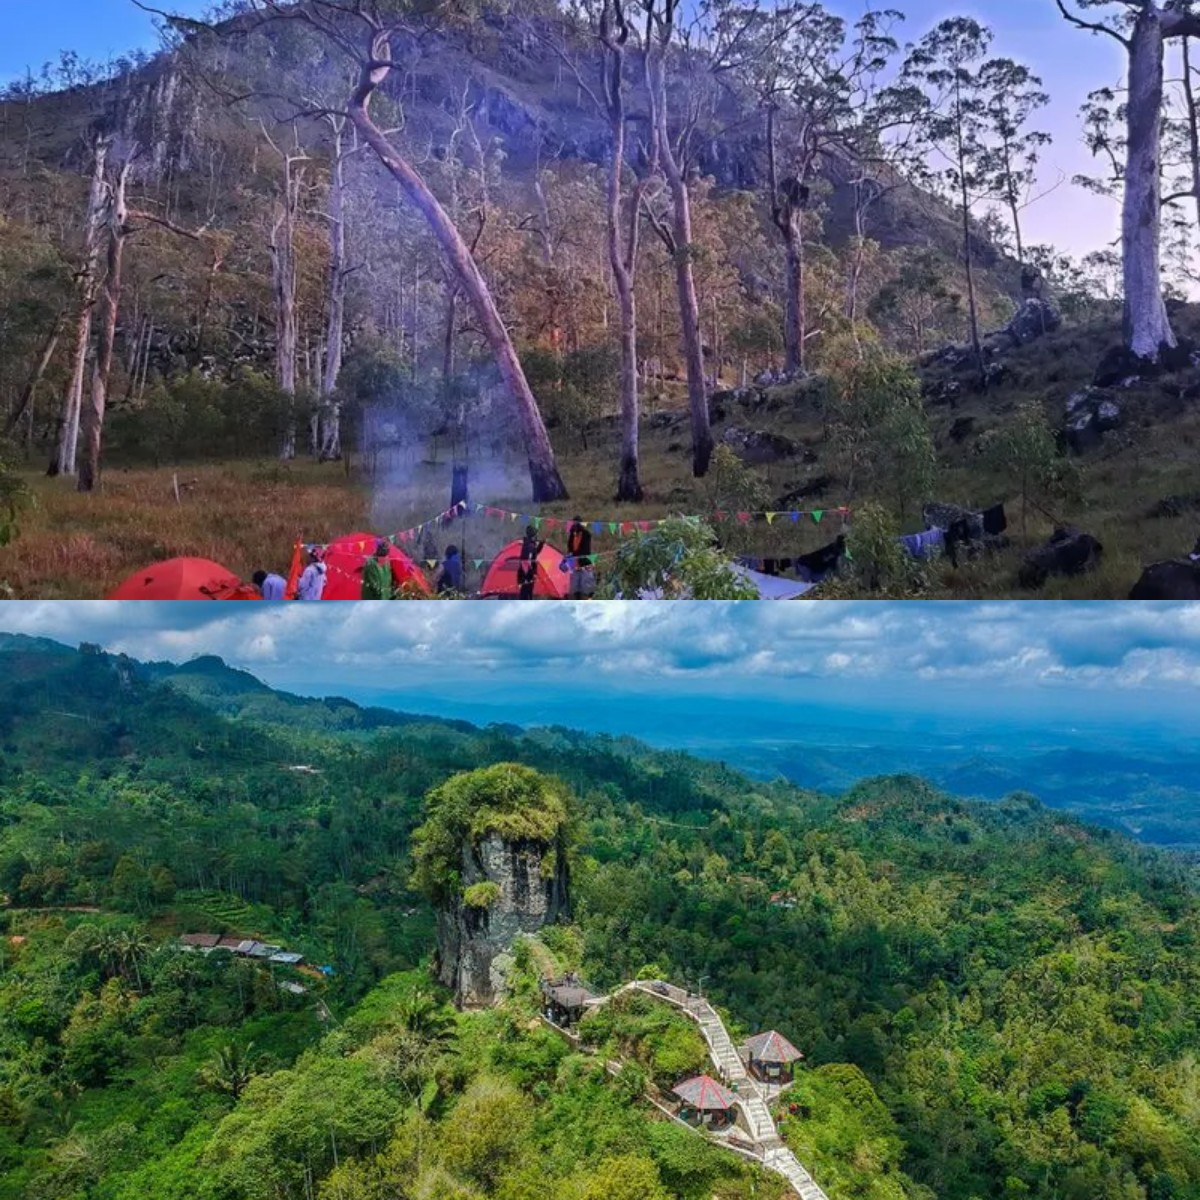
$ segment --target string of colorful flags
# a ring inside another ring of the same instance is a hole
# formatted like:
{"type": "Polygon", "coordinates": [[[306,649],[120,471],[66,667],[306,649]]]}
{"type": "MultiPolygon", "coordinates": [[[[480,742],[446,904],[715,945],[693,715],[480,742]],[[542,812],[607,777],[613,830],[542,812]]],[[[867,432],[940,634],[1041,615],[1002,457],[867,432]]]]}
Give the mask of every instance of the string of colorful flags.
{"type": "MultiPolygon", "coordinates": [[[[444,526],[447,522],[470,513],[533,527],[537,532],[569,529],[575,522],[571,519],[518,512],[489,505],[460,501],[448,509],[409,528],[397,532],[384,539],[396,544],[416,540],[428,530],[444,526]]],[[[851,510],[845,506],[825,509],[757,511],[716,510],[708,516],[716,523],[729,522],[748,524],[762,522],[772,526],[776,521],[796,524],[806,518],[819,525],[827,517],[837,516],[844,520],[851,510]]],[[[582,524],[594,535],[626,536],[639,532],[650,532],[675,518],[627,520],[582,520],[582,524]]],[[[320,542],[306,542],[305,545],[320,546],[320,542]]],[[[698,515],[686,519],[701,520],[698,515]]]]}
{"type": "MultiPolygon", "coordinates": [[[[381,539],[397,546],[405,545],[410,548],[430,530],[443,528],[452,521],[470,515],[482,516],[535,528],[538,533],[569,529],[576,521],[570,519],[520,512],[489,505],[460,501],[443,511],[409,528],[398,531],[381,539]]],[[[761,522],[773,526],[776,522],[797,524],[806,519],[819,526],[825,518],[840,517],[843,525],[851,510],[846,505],[825,509],[754,511],[716,510],[707,517],[715,523],[730,522],[747,525],[761,522]]],[[[665,518],[630,520],[580,520],[593,535],[625,537],[637,533],[648,533],[675,519],[697,521],[704,519],[696,514],[665,518]]],[[[565,558],[569,569],[577,562],[594,566],[603,558],[615,556],[615,551],[565,558]]],[[[435,571],[445,560],[435,557],[416,559],[425,567],[435,571]]],[[[360,548],[365,558],[371,557],[376,541],[364,541],[360,548]]],[[[478,570],[482,570],[490,559],[467,559],[478,570]]],[[[299,544],[309,548],[326,548],[328,543],[306,541],[299,544]]]]}

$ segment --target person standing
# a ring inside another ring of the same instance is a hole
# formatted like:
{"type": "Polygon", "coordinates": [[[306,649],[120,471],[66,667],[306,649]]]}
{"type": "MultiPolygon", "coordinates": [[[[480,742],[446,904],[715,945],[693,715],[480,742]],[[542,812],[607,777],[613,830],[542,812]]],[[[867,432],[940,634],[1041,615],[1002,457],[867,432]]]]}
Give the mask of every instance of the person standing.
{"type": "Polygon", "coordinates": [[[280,575],[259,570],[252,577],[252,581],[259,590],[263,600],[272,601],[280,601],[285,598],[286,580],[280,575]]]}
{"type": "Polygon", "coordinates": [[[381,538],[377,543],[373,557],[364,564],[362,575],[362,590],[361,599],[366,600],[390,600],[396,598],[388,543],[381,538]]]}
{"type": "Polygon", "coordinates": [[[297,595],[299,600],[306,601],[316,601],[322,598],[326,580],[326,566],[322,560],[322,553],[320,547],[311,547],[308,552],[309,562],[299,579],[297,595]]]}
{"type": "Polygon", "coordinates": [[[439,594],[453,593],[461,593],[463,589],[463,563],[457,547],[452,544],[447,547],[442,570],[437,583],[437,590],[439,594]]]}
{"type": "Polygon", "coordinates": [[[577,515],[568,533],[567,546],[567,557],[571,560],[570,599],[584,599],[592,597],[595,590],[595,577],[591,559],[592,553],[592,533],[577,515]]]}
{"type": "Polygon", "coordinates": [[[519,559],[517,572],[518,598],[522,600],[532,600],[537,579],[538,559],[545,543],[538,540],[536,528],[531,524],[526,527],[519,553],[519,559]]]}

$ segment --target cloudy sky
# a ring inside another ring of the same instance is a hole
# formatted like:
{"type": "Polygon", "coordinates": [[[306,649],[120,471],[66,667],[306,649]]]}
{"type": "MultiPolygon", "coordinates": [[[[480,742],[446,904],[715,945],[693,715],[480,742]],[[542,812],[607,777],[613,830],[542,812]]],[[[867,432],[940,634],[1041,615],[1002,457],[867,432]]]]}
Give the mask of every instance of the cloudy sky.
{"type": "Polygon", "coordinates": [[[425,602],[289,605],[59,601],[7,603],[0,610],[0,630],[47,636],[73,644],[86,639],[144,660],[182,660],[213,653],[278,687],[310,695],[338,694],[408,710],[512,721],[595,725],[595,711],[605,710],[603,726],[636,734],[657,710],[701,711],[705,703],[735,699],[748,711],[812,708],[903,714],[1076,718],[1132,726],[1143,720],[1200,727],[1200,604],[1109,602],[897,603],[451,603],[425,602]]]}
{"type": "MultiPolygon", "coordinates": [[[[1043,187],[1096,169],[1082,140],[1078,111],[1090,90],[1121,81],[1121,52],[1116,43],[1069,27],[1051,0],[911,0],[905,4],[873,6],[899,8],[907,16],[898,33],[900,41],[914,41],[943,18],[954,15],[972,16],[995,31],[994,53],[1023,61],[1042,77],[1053,101],[1038,125],[1053,135],[1054,143],[1043,152],[1043,187]]],[[[70,48],[85,58],[103,60],[137,48],[153,49],[158,45],[152,17],[127,0],[0,0],[0,84],[57,57],[60,50],[70,48]]],[[[1026,215],[1028,243],[1049,242],[1078,255],[1099,248],[1117,235],[1117,206],[1068,184],[1030,208],[1026,215]]],[[[154,7],[199,17],[212,7],[210,0],[160,0],[154,7]]],[[[866,0],[825,0],[829,9],[852,22],[866,9],[866,0]]],[[[1121,9],[1114,1],[1108,12],[1121,9]]]]}

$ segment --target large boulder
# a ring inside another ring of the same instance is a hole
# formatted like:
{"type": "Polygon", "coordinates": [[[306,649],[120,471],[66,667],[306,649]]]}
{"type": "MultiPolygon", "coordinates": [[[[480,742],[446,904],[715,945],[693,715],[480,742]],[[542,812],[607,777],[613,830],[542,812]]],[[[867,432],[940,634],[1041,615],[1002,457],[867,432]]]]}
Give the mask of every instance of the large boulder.
{"type": "Polygon", "coordinates": [[[1130,600],[1200,600],[1200,562],[1188,560],[1167,560],[1150,565],[1146,568],[1130,593],[1130,600]]]}
{"type": "Polygon", "coordinates": [[[928,381],[923,388],[923,396],[932,404],[945,404],[954,409],[962,394],[962,385],[958,380],[950,379],[928,381]]]}
{"type": "Polygon", "coordinates": [[[1026,555],[1019,572],[1019,586],[1030,590],[1042,587],[1051,575],[1074,576],[1093,569],[1099,562],[1103,553],[1103,546],[1095,537],[1071,527],[1057,528],[1047,543],[1026,555]]]}
{"type": "Polygon", "coordinates": [[[722,441],[731,447],[746,462],[757,465],[772,463],[795,457],[799,450],[798,444],[791,439],[784,436],[760,430],[752,430],[737,426],[731,426],[724,431],[722,441]]]}
{"type": "Polygon", "coordinates": [[[1063,435],[1067,446],[1076,453],[1083,453],[1099,444],[1104,433],[1120,428],[1124,421],[1124,406],[1110,390],[1096,387],[1087,387],[1073,393],[1066,401],[1063,435]]]}
{"type": "Polygon", "coordinates": [[[1127,380],[1137,378],[1144,379],[1185,370],[1195,365],[1193,357],[1196,347],[1192,342],[1182,338],[1176,347],[1162,346],[1157,359],[1142,358],[1123,345],[1111,347],[1102,357],[1095,371],[1093,383],[1096,387],[1107,388],[1122,385],[1127,380]]]}
{"type": "Polygon", "coordinates": [[[1147,514],[1151,519],[1175,518],[1194,513],[1200,513],[1200,492],[1194,492],[1169,496],[1161,499],[1154,504],[1147,514]]]}
{"type": "Polygon", "coordinates": [[[1023,300],[1015,314],[1004,328],[1004,332],[1018,345],[1025,345],[1059,328],[1063,322],[1060,312],[1049,302],[1039,297],[1028,297],[1023,300]]]}
{"type": "Polygon", "coordinates": [[[804,483],[795,486],[775,500],[772,506],[776,511],[788,511],[802,507],[806,501],[826,495],[833,483],[832,476],[823,473],[804,483]]]}

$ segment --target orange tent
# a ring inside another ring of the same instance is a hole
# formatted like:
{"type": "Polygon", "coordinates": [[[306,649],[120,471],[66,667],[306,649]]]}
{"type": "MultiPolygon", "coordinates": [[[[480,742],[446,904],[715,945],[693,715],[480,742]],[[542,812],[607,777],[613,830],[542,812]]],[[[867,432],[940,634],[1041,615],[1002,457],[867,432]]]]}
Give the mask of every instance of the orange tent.
{"type": "MultiPolygon", "coordinates": [[[[345,535],[327,544],[322,558],[327,572],[322,600],[358,600],[362,598],[362,573],[367,560],[374,556],[380,537],[363,531],[345,535]]],[[[427,596],[431,594],[428,581],[412,559],[389,541],[387,556],[397,588],[407,586],[420,595],[427,596]]]]}
{"type": "Polygon", "coordinates": [[[257,589],[241,580],[231,571],[210,560],[193,557],[178,557],[150,566],[131,576],[106,597],[110,599],[129,600],[229,600],[261,599],[257,589]]]}
{"type": "MultiPolygon", "coordinates": [[[[521,541],[513,541],[502,549],[489,566],[480,589],[482,598],[519,598],[517,574],[520,559],[521,541]]],[[[537,561],[537,572],[534,588],[534,597],[540,599],[567,599],[569,594],[570,574],[560,569],[564,555],[550,544],[545,543],[537,561]]]]}

